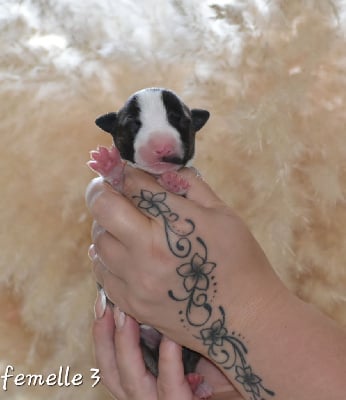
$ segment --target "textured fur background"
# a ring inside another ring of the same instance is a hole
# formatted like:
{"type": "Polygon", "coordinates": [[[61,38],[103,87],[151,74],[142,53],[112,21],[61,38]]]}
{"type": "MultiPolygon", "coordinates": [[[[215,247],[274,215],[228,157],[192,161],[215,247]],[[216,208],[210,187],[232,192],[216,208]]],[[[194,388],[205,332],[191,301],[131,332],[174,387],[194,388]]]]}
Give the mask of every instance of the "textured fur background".
{"type": "Polygon", "coordinates": [[[118,108],[132,91],[149,86],[164,86],[177,91],[190,106],[208,108],[213,116],[198,138],[196,165],[219,195],[242,215],[265,250],[279,276],[291,290],[304,299],[315,304],[341,324],[346,325],[346,208],[346,54],[346,2],[334,0],[237,0],[229,2],[192,0],[153,1],[47,0],[4,1],[0,2],[0,131],[1,135],[0,182],[1,253],[0,260],[0,372],[10,363],[18,372],[52,373],[62,365],[84,374],[85,384],[76,388],[15,387],[10,383],[8,393],[0,392],[0,398],[17,399],[60,399],[108,399],[101,386],[91,389],[89,368],[95,367],[92,354],[90,331],[95,290],[87,250],[90,240],[90,220],[84,204],[84,189],[92,174],[87,168],[88,151],[98,144],[111,144],[110,138],[100,132],[93,123],[95,116],[118,108]]]}

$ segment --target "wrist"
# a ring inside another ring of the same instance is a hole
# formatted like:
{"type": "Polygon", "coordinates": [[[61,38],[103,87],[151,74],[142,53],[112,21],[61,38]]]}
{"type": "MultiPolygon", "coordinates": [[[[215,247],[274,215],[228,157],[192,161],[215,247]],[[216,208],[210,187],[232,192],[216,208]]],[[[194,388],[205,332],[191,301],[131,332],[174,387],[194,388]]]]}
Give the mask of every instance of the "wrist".
{"type": "Polygon", "coordinates": [[[246,392],[249,388],[246,383],[248,379],[258,380],[258,384],[254,384],[251,390],[269,394],[272,394],[270,382],[265,382],[262,373],[262,362],[261,358],[267,352],[273,333],[269,334],[271,327],[280,324],[280,317],[283,311],[291,307],[291,303],[295,298],[283,285],[271,269],[266,266],[258,276],[246,277],[242,285],[232,288],[232,279],[227,279],[231,283],[228,289],[220,288],[220,295],[212,301],[213,311],[209,320],[198,332],[199,346],[198,351],[208,358],[242,391],[246,392]]]}

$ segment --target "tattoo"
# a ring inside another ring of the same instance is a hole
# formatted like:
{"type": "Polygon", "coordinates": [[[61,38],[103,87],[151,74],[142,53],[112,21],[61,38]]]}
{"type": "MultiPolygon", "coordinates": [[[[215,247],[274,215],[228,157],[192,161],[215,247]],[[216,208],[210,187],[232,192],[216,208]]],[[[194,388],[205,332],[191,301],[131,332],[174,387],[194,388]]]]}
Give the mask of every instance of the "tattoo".
{"type": "Polygon", "coordinates": [[[195,336],[197,339],[202,340],[204,345],[208,347],[208,354],[210,358],[227,370],[234,369],[236,375],[235,380],[241,384],[246,392],[250,393],[250,400],[264,399],[262,393],[264,392],[271,396],[276,394],[262,385],[262,379],[257,375],[252,372],[251,366],[247,362],[246,355],[248,351],[242,340],[240,335],[236,336],[235,332],[229,333],[225,325],[225,316],[224,309],[219,305],[219,310],[221,317],[215,321],[207,328],[203,329],[199,332],[199,336],[195,336]]]}
{"type": "Polygon", "coordinates": [[[179,310],[180,320],[186,329],[195,329],[198,333],[193,335],[207,347],[208,355],[213,361],[221,366],[226,370],[234,370],[236,380],[249,395],[249,400],[265,400],[265,395],[274,396],[274,392],[264,387],[261,378],[252,371],[252,367],[248,364],[247,357],[248,350],[243,341],[243,337],[235,332],[229,332],[225,325],[225,313],[222,306],[213,307],[212,303],[217,292],[217,285],[213,272],[217,265],[209,260],[207,246],[204,240],[195,233],[195,223],[190,219],[181,219],[179,215],[171,210],[166,202],[167,192],[153,193],[147,190],[141,190],[140,196],[134,196],[138,201],[137,207],[156,218],[161,218],[163,222],[167,243],[171,253],[179,259],[185,259],[176,269],[178,276],[182,278],[181,288],[175,291],[169,290],[168,295],[171,299],[182,304],[182,309],[179,310]]]}

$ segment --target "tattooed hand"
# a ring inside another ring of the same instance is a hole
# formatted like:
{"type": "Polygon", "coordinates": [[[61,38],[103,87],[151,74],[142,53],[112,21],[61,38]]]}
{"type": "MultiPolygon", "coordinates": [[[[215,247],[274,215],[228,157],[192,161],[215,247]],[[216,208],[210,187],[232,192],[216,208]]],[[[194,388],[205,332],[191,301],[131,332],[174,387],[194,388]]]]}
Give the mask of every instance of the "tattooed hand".
{"type": "Polygon", "coordinates": [[[212,191],[205,182],[195,177],[190,169],[181,172],[191,185],[186,198],[165,192],[151,176],[130,167],[125,167],[124,195],[117,193],[108,185],[96,178],[87,189],[87,202],[95,221],[93,227],[93,261],[96,279],[104,288],[109,299],[138,321],[151,325],[176,342],[197,351],[212,361],[237,388],[244,398],[251,400],[266,400],[275,397],[285,400],[296,398],[306,400],[345,399],[345,363],[346,347],[345,332],[317,310],[288,292],[273,272],[263,252],[245,225],[212,191]]]}
{"type": "Polygon", "coordinates": [[[223,304],[234,304],[233,318],[238,320],[241,328],[247,317],[243,299],[253,307],[259,296],[272,293],[265,292],[261,294],[260,283],[270,288],[270,283],[275,277],[261,249],[241,220],[211,190],[201,179],[195,177],[193,171],[185,170],[184,174],[191,184],[187,198],[165,192],[152,177],[140,171],[127,167],[124,188],[125,197],[98,179],[93,180],[87,191],[87,201],[95,220],[93,228],[93,241],[98,256],[95,262],[95,276],[104,288],[109,298],[138,320],[153,325],[166,334],[177,334],[186,339],[186,330],[192,331],[187,344],[200,347],[195,339],[195,328],[204,327],[220,318],[211,318],[223,304]],[[243,293],[245,287],[247,291],[245,300],[243,293]],[[241,310],[236,310],[241,303],[241,310]]]}
{"type": "Polygon", "coordinates": [[[195,177],[191,169],[182,172],[191,185],[186,198],[165,192],[152,177],[129,166],[125,172],[124,195],[118,193],[99,179],[93,181],[87,190],[87,201],[95,219],[93,230],[95,276],[111,300],[124,311],[143,323],[153,326],[166,335],[206,356],[222,369],[231,371],[233,379],[255,400],[275,395],[273,391],[268,389],[249,361],[247,343],[243,333],[248,323],[263,306],[269,304],[279,293],[277,281],[261,249],[241,220],[212,191],[205,182],[195,177]]]}

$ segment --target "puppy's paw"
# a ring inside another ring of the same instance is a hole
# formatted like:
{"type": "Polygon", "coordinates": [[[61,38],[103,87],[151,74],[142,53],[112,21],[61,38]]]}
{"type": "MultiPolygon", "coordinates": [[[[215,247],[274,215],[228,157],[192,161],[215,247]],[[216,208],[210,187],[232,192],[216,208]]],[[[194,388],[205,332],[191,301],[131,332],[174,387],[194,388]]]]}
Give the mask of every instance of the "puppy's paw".
{"type": "Polygon", "coordinates": [[[87,163],[90,168],[97,173],[113,186],[114,188],[118,189],[122,181],[123,177],[123,173],[125,162],[121,158],[120,154],[117,148],[113,146],[109,149],[100,145],[96,150],[91,151],[90,154],[91,160],[87,163]]]}
{"type": "Polygon", "coordinates": [[[108,176],[111,172],[121,161],[120,153],[114,145],[109,149],[100,145],[96,150],[91,151],[90,154],[91,159],[88,163],[89,167],[100,175],[104,177],[108,176]]]}
{"type": "Polygon", "coordinates": [[[170,192],[180,195],[186,195],[187,192],[190,187],[190,183],[184,178],[180,176],[177,172],[171,171],[170,172],[166,172],[161,175],[158,180],[159,184],[164,187],[164,188],[170,192]]]}

